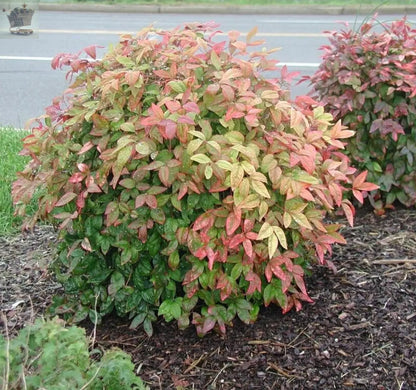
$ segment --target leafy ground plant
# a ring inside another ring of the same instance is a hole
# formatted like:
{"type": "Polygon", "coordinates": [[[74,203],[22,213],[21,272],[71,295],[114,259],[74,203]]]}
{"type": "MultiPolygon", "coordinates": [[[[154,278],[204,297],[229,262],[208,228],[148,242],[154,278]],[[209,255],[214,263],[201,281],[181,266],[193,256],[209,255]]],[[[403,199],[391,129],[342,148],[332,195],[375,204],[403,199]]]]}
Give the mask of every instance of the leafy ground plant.
{"type": "Polygon", "coordinates": [[[29,390],[46,389],[87,389],[91,390],[114,389],[132,389],[143,390],[147,389],[141,379],[134,374],[134,366],[129,355],[119,349],[112,349],[105,352],[99,361],[91,360],[88,349],[88,340],[83,329],[75,326],[69,327],[63,326],[63,321],[58,319],[48,320],[38,319],[34,324],[24,327],[15,338],[9,339],[0,334],[0,382],[3,389],[25,389],[29,390]]]}
{"type": "Polygon", "coordinates": [[[391,206],[396,200],[409,207],[416,205],[416,32],[404,18],[389,24],[381,24],[374,19],[364,24],[356,31],[349,29],[337,32],[331,32],[330,45],[324,46],[323,61],[319,69],[309,80],[318,99],[322,101],[326,108],[337,120],[341,119],[345,125],[356,131],[355,137],[349,139],[346,151],[355,167],[368,170],[368,179],[379,185],[380,189],[369,196],[373,206],[383,213],[383,208],[391,206]]]}
{"type": "MultiPolygon", "coordinates": [[[[95,47],[84,49],[93,60],[65,54],[55,57],[53,67],[70,66],[69,76],[78,72],[69,94],[48,109],[48,116],[24,141],[24,151],[33,158],[14,184],[13,193],[18,213],[23,215],[31,195],[41,188],[38,212],[26,221],[26,227],[31,228],[38,219],[49,219],[59,226],[63,240],[52,268],[66,289],[66,297],[55,300],[54,311],[78,322],[89,316],[94,322],[113,311],[132,320],[132,328],[142,324],[148,335],[152,334],[152,322],[161,314],[166,321],[177,320],[181,329],[192,322],[201,336],[214,328],[223,334],[236,315],[247,324],[256,319],[260,305],[278,304],[285,313],[294,307],[299,311],[302,301],[310,301],[303,277],[313,263],[328,264],[324,257],[334,243],[344,243],[337,224],[324,223],[325,213],[342,208],[351,224],[355,208],[344,196],[351,192],[361,201],[363,192],[377,187],[365,182],[366,172],[358,174],[341,151],[345,139],[354,134],[337,123],[308,97],[299,97],[296,104],[289,102],[288,92],[280,87],[279,80],[267,80],[260,75],[262,71],[276,70],[275,61],[268,59],[269,51],[256,49],[262,42],[254,41],[255,29],[242,42],[237,31],[229,32],[227,41],[214,40],[216,25],[191,24],[169,31],[147,28],[134,36],[126,35],[99,61],[95,61],[95,47]]],[[[291,76],[282,72],[283,82],[291,76]]]]}

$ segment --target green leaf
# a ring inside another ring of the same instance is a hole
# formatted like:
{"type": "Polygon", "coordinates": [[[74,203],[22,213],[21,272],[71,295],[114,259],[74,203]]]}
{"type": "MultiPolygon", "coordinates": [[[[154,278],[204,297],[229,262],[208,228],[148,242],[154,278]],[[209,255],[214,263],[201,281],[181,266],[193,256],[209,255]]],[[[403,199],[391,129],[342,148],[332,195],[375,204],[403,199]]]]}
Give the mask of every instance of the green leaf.
{"type": "Polygon", "coordinates": [[[169,322],[173,319],[179,319],[179,318],[182,314],[181,302],[181,298],[177,298],[174,300],[166,300],[162,302],[160,306],[158,311],[158,315],[163,315],[166,321],[169,322]]]}
{"type": "Polygon", "coordinates": [[[217,69],[215,70],[220,70],[221,68],[221,63],[220,59],[214,50],[211,50],[211,54],[210,56],[211,62],[214,66],[217,69]]]}
{"type": "Polygon", "coordinates": [[[147,317],[144,321],[143,324],[143,328],[148,337],[151,337],[153,334],[153,328],[151,319],[147,317]]]}
{"type": "Polygon", "coordinates": [[[118,62],[122,65],[128,68],[132,68],[135,67],[136,64],[135,63],[131,58],[123,56],[117,56],[116,58],[117,62],[118,62]]]}
{"type": "Polygon", "coordinates": [[[243,265],[240,263],[238,263],[234,265],[231,271],[231,273],[230,275],[232,279],[237,280],[240,276],[243,270],[243,265]]]}
{"type": "Polygon", "coordinates": [[[110,284],[108,287],[108,294],[110,295],[114,295],[125,285],[125,281],[124,276],[118,271],[116,271],[112,273],[111,277],[110,284]]]}
{"type": "Polygon", "coordinates": [[[143,141],[142,142],[138,142],[135,147],[135,149],[139,154],[144,155],[148,155],[152,153],[152,151],[148,143],[143,141]]]}
{"type": "Polygon", "coordinates": [[[179,80],[173,80],[169,82],[168,83],[169,87],[170,87],[177,93],[183,93],[185,92],[187,88],[185,83],[183,81],[179,80]]]}
{"type": "Polygon", "coordinates": [[[320,180],[304,171],[299,170],[294,172],[293,177],[296,181],[298,181],[310,184],[319,184],[320,182],[320,180]]]}

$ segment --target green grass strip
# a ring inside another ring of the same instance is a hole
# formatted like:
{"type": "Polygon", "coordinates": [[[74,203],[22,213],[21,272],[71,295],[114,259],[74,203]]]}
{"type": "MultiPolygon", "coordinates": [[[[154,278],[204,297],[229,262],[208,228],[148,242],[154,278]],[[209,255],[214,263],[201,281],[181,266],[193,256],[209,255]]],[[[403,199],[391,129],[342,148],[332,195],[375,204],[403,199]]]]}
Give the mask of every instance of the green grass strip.
{"type": "Polygon", "coordinates": [[[9,127],[0,127],[0,149],[1,153],[0,174],[0,236],[9,235],[18,231],[20,221],[13,216],[13,209],[11,193],[11,187],[12,183],[16,178],[16,172],[22,170],[30,158],[18,155],[22,148],[22,138],[26,136],[29,132],[25,130],[20,130],[9,127]]]}
{"type": "Polygon", "coordinates": [[[91,2],[105,4],[123,4],[154,5],[205,5],[209,4],[219,6],[217,7],[235,5],[233,6],[244,5],[261,5],[265,6],[270,5],[295,6],[303,6],[307,5],[318,6],[326,5],[343,7],[348,6],[374,6],[415,5],[415,0],[389,0],[385,1],[375,0],[350,0],[346,3],[345,0],[77,0],[63,0],[67,3],[80,3],[91,2]]]}

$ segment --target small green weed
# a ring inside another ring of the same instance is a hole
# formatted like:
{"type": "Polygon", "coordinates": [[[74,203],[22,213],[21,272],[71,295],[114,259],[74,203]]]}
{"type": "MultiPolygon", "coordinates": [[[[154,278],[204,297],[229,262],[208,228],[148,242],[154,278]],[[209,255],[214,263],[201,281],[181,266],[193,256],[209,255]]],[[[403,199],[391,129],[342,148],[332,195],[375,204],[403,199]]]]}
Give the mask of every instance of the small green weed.
{"type": "Polygon", "coordinates": [[[134,372],[134,366],[129,355],[117,348],[105,351],[99,362],[91,359],[88,349],[88,340],[83,329],[78,327],[65,327],[59,319],[49,320],[38,319],[35,323],[22,329],[16,337],[11,339],[0,336],[0,384],[2,389],[25,389],[29,390],[42,389],[56,390],[61,389],[87,389],[91,390],[114,389],[129,389],[144,390],[148,389],[141,380],[134,372]]]}

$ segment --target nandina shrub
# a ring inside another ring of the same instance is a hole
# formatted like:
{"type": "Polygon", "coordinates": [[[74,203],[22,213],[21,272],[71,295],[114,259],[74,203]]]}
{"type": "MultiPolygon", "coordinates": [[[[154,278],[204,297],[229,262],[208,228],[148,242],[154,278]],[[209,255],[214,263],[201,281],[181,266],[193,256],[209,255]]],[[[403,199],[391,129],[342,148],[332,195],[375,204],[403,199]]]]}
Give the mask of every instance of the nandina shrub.
{"type": "Polygon", "coordinates": [[[309,78],[316,98],[324,103],[326,109],[333,115],[336,120],[341,119],[343,124],[356,131],[355,137],[349,139],[346,150],[356,168],[368,170],[368,180],[379,185],[379,190],[371,194],[370,199],[374,207],[382,211],[384,207],[390,207],[396,200],[409,207],[416,204],[416,31],[404,19],[387,24],[375,23],[373,19],[356,31],[349,29],[330,33],[330,44],[322,47],[324,51],[322,64],[314,75],[309,78]]]}
{"type": "MultiPolygon", "coordinates": [[[[223,333],[236,315],[247,324],[254,321],[261,305],[277,304],[286,312],[294,307],[299,311],[302,301],[310,302],[303,275],[315,263],[328,264],[324,257],[334,243],[343,243],[345,239],[338,233],[339,225],[324,222],[325,214],[337,208],[343,209],[352,224],[354,208],[344,195],[352,191],[357,198],[375,186],[365,182],[366,172],[355,176],[347,157],[340,151],[353,133],[337,123],[308,97],[298,98],[298,104],[289,103],[287,91],[261,76],[262,71],[276,69],[274,61],[268,59],[268,51],[252,51],[254,31],[242,42],[237,32],[229,32],[227,42],[216,42],[210,26],[193,24],[170,31],[146,29],[133,36],[127,35],[99,61],[88,61],[77,56],[61,55],[54,60],[54,66],[71,65],[71,71],[79,73],[65,98],[49,108],[47,115],[24,141],[24,152],[33,158],[14,184],[13,193],[18,213],[23,214],[25,205],[34,193],[41,189],[38,212],[26,222],[26,227],[32,227],[39,218],[57,223],[63,239],[52,267],[65,288],[66,296],[55,301],[54,311],[79,322],[88,316],[94,321],[113,311],[132,320],[132,328],[142,324],[148,334],[152,334],[152,323],[160,314],[168,321],[177,319],[180,329],[194,323],[200,336],[214,328],[223,333]]],[[[85,52],[95,58],[95,49],[89,46],[85,52]]]]}

